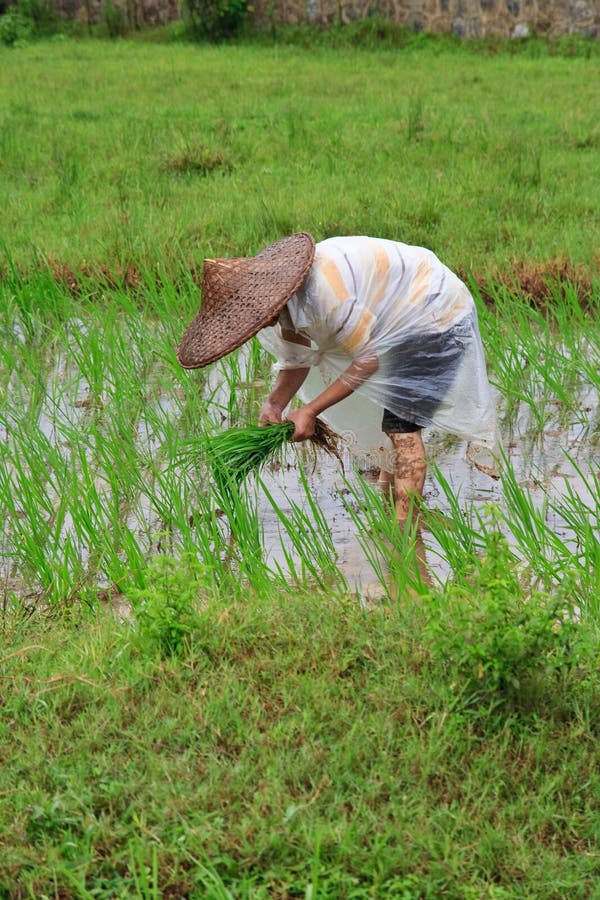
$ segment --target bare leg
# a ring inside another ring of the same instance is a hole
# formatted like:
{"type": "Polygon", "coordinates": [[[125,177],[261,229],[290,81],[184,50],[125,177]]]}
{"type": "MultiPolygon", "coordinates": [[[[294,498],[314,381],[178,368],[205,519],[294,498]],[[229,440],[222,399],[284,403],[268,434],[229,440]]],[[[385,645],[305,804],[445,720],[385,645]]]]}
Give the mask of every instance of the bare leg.
{"type": "MultiPolygon", "coordinates": [[[[379,476],[379,484],[384,493],[394,501],[397,520],[400,527],[404,530],[411,511],[411,503],[416,496],[422,497],[426,474],[425,448],[420,432],[402,433],[388,433],[394,449],[394,473],[382,469],[379,476]]],[[[431,586],[432,582],[426,563],[425,549],[417,517],[412,517],[414,529],[413,533],[417,566],[423,584],[431,586]]]]}
{"type": "Polygon", "coordinates": [[[379,483],[385,493],[389,493],[389,489],[393,486],[393,491],[397,517],[400,522],[404,522],[408,517],[411,501],[415,495],[422,496],[426,473],[425,449],[420,432],[402,433],[389,433],[394,452],[394,473],[382,469],[379,478],[379,483]]]}
{"type": "Polygon", "coordinates": [[[394,504],[394,473],[382,468],[381,467],[379,474],[377,483],[386,500],[387,500],[394,504]]]}

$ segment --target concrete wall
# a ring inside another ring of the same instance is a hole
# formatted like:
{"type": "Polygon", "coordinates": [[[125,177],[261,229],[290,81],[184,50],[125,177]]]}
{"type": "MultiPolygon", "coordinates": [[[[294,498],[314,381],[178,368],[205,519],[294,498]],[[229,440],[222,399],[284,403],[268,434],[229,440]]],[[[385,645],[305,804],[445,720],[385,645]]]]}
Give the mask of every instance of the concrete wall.
{"type": "MultiPolygon", "coordinates": [[[[415,30],[451,33],[465,38],[490,36],[517,37],[533,33],[554,36],[574,34],[600,38],[600,0],[253,0],[253,17],[258,25],[308,24],[327,25],[337,22],[347,23],[376,15],[415,30]]],[[[130,26],[164,24],[180,17],[178,0],[114,0],[122,9],[130,26]]],[[[58,7],[66,16],[84,21],[99,21],[101,0],[57,0],[58,7]]]]}

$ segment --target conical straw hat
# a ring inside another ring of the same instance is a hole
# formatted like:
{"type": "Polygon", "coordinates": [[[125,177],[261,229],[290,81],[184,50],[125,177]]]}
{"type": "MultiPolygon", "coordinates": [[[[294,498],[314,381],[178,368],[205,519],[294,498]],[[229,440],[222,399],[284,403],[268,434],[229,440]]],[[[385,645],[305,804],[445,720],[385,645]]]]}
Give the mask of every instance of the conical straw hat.
{"type": "Polygon", "coordinates": [[[308,233],[300,232],[273,243],[252,258],[206,259],[204,265],[201,308],[183,335],[177,353],[180,364],[186,368],[201,368],[221,358],[240,346],[260,331],[282,309],[306,278],[314,257],[315,245],[313,237],[308,233]]]}

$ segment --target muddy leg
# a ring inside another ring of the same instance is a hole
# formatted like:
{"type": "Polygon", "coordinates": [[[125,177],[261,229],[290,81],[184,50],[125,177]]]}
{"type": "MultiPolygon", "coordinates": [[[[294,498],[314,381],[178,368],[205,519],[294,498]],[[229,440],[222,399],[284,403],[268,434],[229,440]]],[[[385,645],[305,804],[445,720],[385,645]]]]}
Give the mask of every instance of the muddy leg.
{"type": "Polygon", "coordinates": [[[395,505],[394,494],[394,474],[385,469],[381,468],[378,477],[377,484],[386,500],[390,501],[391,505],[395,505]]]}
{"type": "MultiPolygon", "coordinates": [[[[425,449],[420,431],[409,433],[389,433],[394,453],[394,473],[382,470],[380,474],[380,484],[389,494],[392,487],[396,515],[400,529],[407,535],[407,529],[412,532],[417,567],[422,584],[432,587],[432,579],[427,567],[425,549],[418,518],[418,510],[411,509],[415,497],[422,497],[426,473],[425,449]]],[[[414,593],[409,587],[408,593],[414,593]]]]}
{"type": "Polygon", "coordinates": [[[392,442],[394,453],[394,462],[393,485],[397,519],[403,523],[408,517],[411,506],[411,502],[415,496],[422,496],[426,473],[425,449],[420,431],[411,433],[390,433],[389,436],[392,442]]]}
{"type": "Polygon", "coordinates": [[[392,493],[398,519],[401,523],[406,521],[412,497],[416,495],[422,495],[426,473],[425,449],[420,433],[389,433],[394,452],[394,473],[381,467],[378,479],[378,485],[387,498],[392,493]]]}

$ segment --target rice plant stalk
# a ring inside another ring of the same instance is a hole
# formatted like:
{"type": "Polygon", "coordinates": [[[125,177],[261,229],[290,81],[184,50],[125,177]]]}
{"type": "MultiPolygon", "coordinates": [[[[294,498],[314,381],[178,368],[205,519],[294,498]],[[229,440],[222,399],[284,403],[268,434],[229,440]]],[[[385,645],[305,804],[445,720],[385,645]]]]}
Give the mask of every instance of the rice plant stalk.
{"type": "Polygon", "coordinates": [[[350,498],[342,495],[342,501],[357,530],[358,541],[381,586],[397,597],[407,590],[422,594],[428,593],[429,588],[424,579],[417,557],[417,517],[414,509],[403,528],[399,525],[389,501],[377,487],[359,477],[354,481],[346,480],[350,498]]]}
{"type": "Polygon", "coordinates": [[[478,555],[486,546],[481,534],[482,523],[472,503],[463,504],[458,490],[456,493],[437,465],[432,464],[431,469],[432,476],[441,489],[449,508],[448,513],[444,514],[434,509],[428,509],[423,503],[420,510],[424,527],[434,539],[440,549],[431,546],[431,551],[445,562],[455,575],[459,576],[469,570],[475,563],[478,555]]]}
{"type": "Polygon", "coordinates": [[[308,576],[322,588],[344,592],[348,588],[346,580],[336,564],[337,554],[328,523],[312,494],[304,471],[300,467],[299,475],[310,512],[306,511],[296,502],[289,500],[290,514],[284,513],[279,504],[261,479],[260,486],[286,533],[292,548],[296,551],[297,559],[283,541],[281,546],[288,570],[285,574],[277,563],[274,563],[280,574],[289,584],[290,575],[299,584],[303,583],[308,576]]]}
{"type": "MultiPolygon", "coordinates": [[[[258,474],[265,464],[275,459],[286,442],[290,441],[294,431],[294,424],[290,421],[265,425],[252,425],[242,428],[232,428],[203,439],[190,441],[180,451],[181,460],[196,462],[202,457],[209,463],[221,499],[244,482],[252,474],[258,474]]],[[[317,419],[315,434],[310,440],[312,447],[334,455],[341,463],[341,458],[337,445],[337,436],[322,420],[317,419]]]]}

